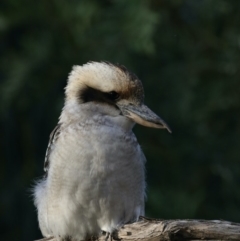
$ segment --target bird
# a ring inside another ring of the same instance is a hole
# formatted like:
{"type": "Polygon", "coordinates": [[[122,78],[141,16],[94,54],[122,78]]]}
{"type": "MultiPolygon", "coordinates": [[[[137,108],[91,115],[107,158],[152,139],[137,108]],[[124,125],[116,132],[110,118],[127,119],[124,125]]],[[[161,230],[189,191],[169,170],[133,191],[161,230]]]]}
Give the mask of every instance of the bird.
{"type": "Polygon", "coordinates": [[[34,189],[34,201],[37,211],[39,226],[44,237],[55,237],[59,240],[70,240],[79,241],[100,235],[102,231],[111,235],[125,224],[138,221],[139,217],[144,215],[145,195],[146,184],[145,179],[145,165],[146,159],[132,130],[136,123],[148,127],[171,130],[165,121],[144,104],[144,91],[142,83],[138,77],[123,65],[106,62],[96,62],[92,61],[82,65],[74,65],[69,75],[65,91],[65,102],[56,127],[51,133],[44,164],[45,175],[36,182],[34,189]]]}

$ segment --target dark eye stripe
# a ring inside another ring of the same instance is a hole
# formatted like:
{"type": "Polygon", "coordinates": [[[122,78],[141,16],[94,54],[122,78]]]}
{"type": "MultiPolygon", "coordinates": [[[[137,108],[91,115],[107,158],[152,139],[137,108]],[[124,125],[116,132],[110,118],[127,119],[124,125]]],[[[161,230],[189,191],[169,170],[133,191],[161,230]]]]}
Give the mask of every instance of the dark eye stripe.
{"type": "Polygon", "coordinates": [[[102,92],[96,89],[86,86],[86,88],[80,91],[79,96],[82,104],[83,103],[94,101],[95,102],[107,103],[113,105],[115,105],[115,103],[119,98],[120,95],[115,91],[106,92],[102,92]]]}

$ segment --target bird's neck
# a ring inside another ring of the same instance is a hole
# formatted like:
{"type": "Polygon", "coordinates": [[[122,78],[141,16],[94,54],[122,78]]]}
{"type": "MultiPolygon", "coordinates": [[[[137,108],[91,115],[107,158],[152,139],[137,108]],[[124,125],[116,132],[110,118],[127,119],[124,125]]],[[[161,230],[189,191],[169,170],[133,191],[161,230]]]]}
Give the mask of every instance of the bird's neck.
{"type": "Polygon", "coordinates": [[[120,110],[110,105],[106,104],[91,102],[80,104],[72,102],[66,102],[61,114],[59,121],[59,123],[68,125],[74,123],[80,123],[84,124],[85,123],[92,124],[105,125],[123,129],[125,131],[129,131],[133,128],[134,124],[128,117],[122,116],[120,110]]]}

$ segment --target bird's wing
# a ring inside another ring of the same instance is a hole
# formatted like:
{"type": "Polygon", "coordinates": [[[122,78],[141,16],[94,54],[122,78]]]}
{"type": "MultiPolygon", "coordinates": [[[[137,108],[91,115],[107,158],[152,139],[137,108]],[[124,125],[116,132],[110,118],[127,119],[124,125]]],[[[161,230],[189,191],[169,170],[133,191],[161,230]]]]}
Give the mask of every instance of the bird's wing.
{"type": "Polygon", "coordinates": [[[50,136],[48,145],[45,157],[44,166],[45,175],[47,176],[50,163],[50,162],[49,158],[54,145],[58,138],[61,131],[61,124],[58,124],[51,133],[50,136]]]}

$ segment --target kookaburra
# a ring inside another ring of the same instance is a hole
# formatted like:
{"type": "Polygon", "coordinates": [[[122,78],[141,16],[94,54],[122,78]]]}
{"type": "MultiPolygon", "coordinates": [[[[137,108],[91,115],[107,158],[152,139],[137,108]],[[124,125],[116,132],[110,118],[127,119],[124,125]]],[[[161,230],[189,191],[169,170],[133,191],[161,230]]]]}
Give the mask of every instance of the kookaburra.
{"type": "Polygon", "coordinates": [[[74,66],[67,83],[65,103],[58,124],[51,134],[44,165],[45,175],[36,185],[34,189],[35,204],[37,208],[39,224],[43,236],[48,237],[52,236],[62,240],[68,239],[78,241],[97,235],[102,231],[112,234],[116,230],[126,223],[137,221],[140,215],[144,215],[145,181],[145,174],[144,170],[145,158],[143,153],[132,130],[135,123],[149,127],[170,129],[165,122],[148,108],[144,103],[144,92],[142,84],[138,77],[127,70],[124,66],[116,65],[106,62],[90,62],[81,66],[74,66]]]}

